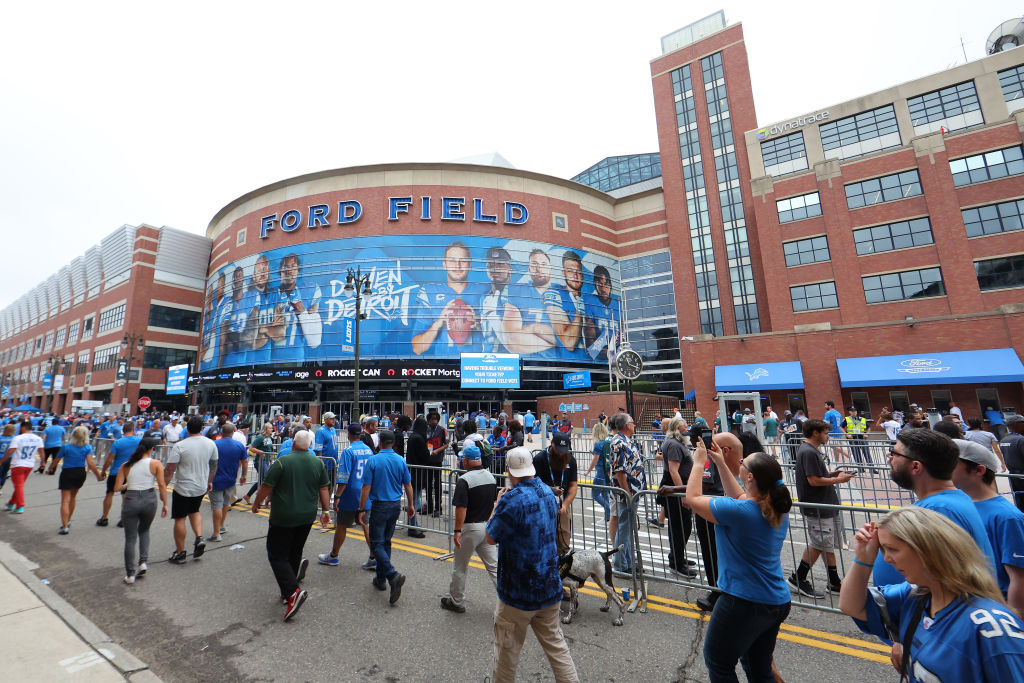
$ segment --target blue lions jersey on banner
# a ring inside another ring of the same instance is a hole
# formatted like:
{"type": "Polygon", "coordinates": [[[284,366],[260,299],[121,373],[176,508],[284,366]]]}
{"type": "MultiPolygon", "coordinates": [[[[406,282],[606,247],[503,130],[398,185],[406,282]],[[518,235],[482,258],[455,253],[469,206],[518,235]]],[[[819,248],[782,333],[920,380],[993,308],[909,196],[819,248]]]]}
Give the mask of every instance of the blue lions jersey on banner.
{"type": "Polygon", "coordinates": [[[583,296],[586,318],[594,323],[596,339],[585,348],[588,357],[597,360],[607,360],[607,351],[609,340],[617,337],[619,330],[619,303],[617,295],[611,295],[607,303],[602,302],[596,293],[590,293],[583,296]]]}
{"type": "Polygon", "coordinates": [[[229,347],[225,350],[222,366],[230,367],[248,364],[248,350],[242,347],[242,340],[237,338],[244,334],[248,326],[250,317],[256,305],[256,291],[250,290],[243,293],[241,299],[237,301],[232,297],[225,301],[223,312],[223,317],[227,322],[227,329],[230,334],[229,347]]]}
{"type": "Polygon", "coordinates": [[[549,287],[540,295],[532,285],[519,285],[514,288],[509,302],[518,309],[522,318],[523,326],[532,325],[546,327],[547,337],[553,341],[542,350],[529,354],[531,357],[544,360],[556,360],[561,358],[558,347],[558,342],[547,311],[547,305],[560,305],[560,300],[555,292],[549,287]]]}
{"type": "MultiPolygon", "coordinates": [[[[549,289],[545,296],[548,302],[548,294],[552,292],[557,295],[558,299],[555,305],[565,313],[568,323],[572,322],[578,313],[582,313],[584,308],[583,297],[577,297],[564,285],[556,285],[549,289]]],[[[572,348],[567,347],[561,338],[556,337],[559,354],[561,358],[583,361],[587,359],[583,348],[582,329],[582,324],[572,344],[572,348]]]]}
{"type": "Polygon", "coordinates": [[[273,323],[274,315],[274,294],[269,288],[263,292],[257,289],[252,290],[254,301],[257,330],[257,338],[253,345],[258,347],[248,351],[246,363],[256,365],[270,363],[272,356],[272,342],[266,338],[266,330],[273,323]]]}
{"type": "MultiPolygon", "coordinates": [[[[457,292],[445,283],[427,283],[421,284],[417,297],[418,308],[413,334],[414,339],[430,328],[440,316],[447,305],[460,300],[470,307],[474,313],[479,311],[481,300],[487,289],[482,283],[467,283],[462,292],[457,292]]],[[[479,328],[479,321],[465,336],[464,341],[453,340],[449,321],[445,321],[428,350],[419,355],[427,357],[458,357],[459,353],[480,352],[482,343],[482,335],[479,328]]]]}

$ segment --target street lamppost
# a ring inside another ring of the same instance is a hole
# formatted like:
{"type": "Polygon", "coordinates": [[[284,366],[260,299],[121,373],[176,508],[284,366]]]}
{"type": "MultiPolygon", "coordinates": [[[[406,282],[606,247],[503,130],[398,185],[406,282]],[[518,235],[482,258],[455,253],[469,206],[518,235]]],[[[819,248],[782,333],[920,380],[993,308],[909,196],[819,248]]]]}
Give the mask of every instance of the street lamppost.
{"type": "Polygon", "coordinates": [[[47,359],[50,366],[50,373],[51,377],[50,382],[50,389],[48,409],[51,414],[54,413],[53,407],[54,401],[56,379],[58,368],[63,370],[64,360],[61,356],[52,355],[47,359]]]}
{"type": "Polygon", "coordinates": [[[142,351],[144,347],[144,339],[142,335],[137,335],[134,333],[127,333],[122,337],[121,346],[121,350],[128,350],[129,354],[125,368],[123,389],[122,396],[122,411],[126,413],[131,412],[125,409],[125,404],[127,400],[127,395],[131,366],[135,359],[135,350],[142,351]]]}
{"type": "Polygon", "coordinates": [[[362,297],[372,295],[372,290],[369,273],[363,274],[358,266],[355,272],[350,268],[346,277],[344,291],[347,295],[355,297],[354,343],[353,347],[354,357],[354,388],[351,420],[358,420],[360,414],[359,409],[359,384],[360,344],[360,321],[366,318],[366,314],[362,312],[362,297]]]}

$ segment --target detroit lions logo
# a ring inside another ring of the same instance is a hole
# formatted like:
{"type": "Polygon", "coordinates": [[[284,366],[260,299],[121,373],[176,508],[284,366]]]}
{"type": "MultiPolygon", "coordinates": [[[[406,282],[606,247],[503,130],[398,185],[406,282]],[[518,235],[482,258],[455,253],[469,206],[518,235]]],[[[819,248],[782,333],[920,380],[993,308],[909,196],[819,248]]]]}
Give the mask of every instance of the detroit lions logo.
{"type": "Polygon", "coordinates": [[[752,382],[761,377],[768,377],[769,375],[768,371],[764,368],[758,367],[752,372],[745,372],[749,379],[752,382]]]}

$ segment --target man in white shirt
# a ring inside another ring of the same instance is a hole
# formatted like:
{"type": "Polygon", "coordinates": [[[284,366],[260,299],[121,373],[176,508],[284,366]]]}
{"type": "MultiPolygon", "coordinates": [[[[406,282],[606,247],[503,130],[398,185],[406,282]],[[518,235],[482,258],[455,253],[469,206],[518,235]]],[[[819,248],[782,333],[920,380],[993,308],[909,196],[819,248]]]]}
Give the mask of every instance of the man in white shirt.
{"type": "Polygon", "coordinates": [[[172,416],[169,422],[165,424],[162,430],[163,440],[169,445],[174,445],[180,438],[180,434],[182,430],[181,425],[179,424],[177,416],[172,416]]]}
{"type": "Polygon", "coordinates": [[[950,415],[955,415],[959,418],[961,422],[965,422],[961,409],[958,406],[954,401],[950,400],[948,404],[949,406],[948,411],[950,415]]]}
{"type": "Polygon", "coordinates": [[[24,513],[25,504],[24,495],[24,483],[36,465],[36,458],[42,461],[44,457],[44,444],[42,439],[31,431],[32,427],[31,421],[27,419],[20,423],[20,433],[11,440],[8,448],[0,458],[0,464],[10,458],[10,474],[14,487],[13,494],[7,505],[7,509],[16,514],[24,513]]]}

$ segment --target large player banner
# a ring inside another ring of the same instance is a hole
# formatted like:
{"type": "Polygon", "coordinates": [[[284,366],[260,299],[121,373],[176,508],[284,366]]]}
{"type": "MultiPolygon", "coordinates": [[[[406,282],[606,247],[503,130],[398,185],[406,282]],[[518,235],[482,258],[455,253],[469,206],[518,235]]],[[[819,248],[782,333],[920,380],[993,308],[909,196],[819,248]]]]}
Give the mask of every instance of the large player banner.
{"type": "Polygon", "coordinates": [[[607,364],[607,346],[616,339],[620,328],[620,304],[617,262],[610,257],[552,244],[486,237],[434,235],[381,235],[304,243],[244,257],[221,268],[209,278],[199,369],[345,359],[353,354],[355,295],[343,292],[347,273],[357,267],[370,276],[372,294],[362,294],[362,311],[367,315],[360,325],[360,355],[364,358],[459,358],[461,353],[516,353],[527,359],[607,364]]]}

